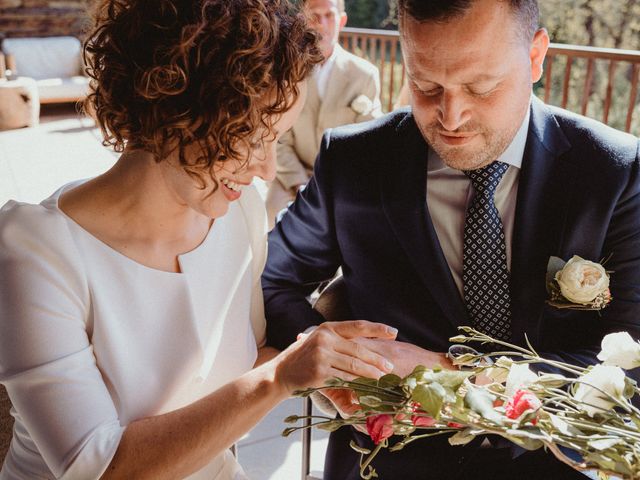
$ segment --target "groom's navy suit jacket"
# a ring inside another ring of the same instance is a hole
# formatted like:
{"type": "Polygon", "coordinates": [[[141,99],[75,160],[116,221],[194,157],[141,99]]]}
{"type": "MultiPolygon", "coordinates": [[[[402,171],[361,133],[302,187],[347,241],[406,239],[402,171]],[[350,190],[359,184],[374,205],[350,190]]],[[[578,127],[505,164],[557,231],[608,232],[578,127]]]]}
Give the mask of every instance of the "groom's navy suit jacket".
{"type": "MultiPolygon", "coordinates": [[[[317,283],[331,277],[341,265],[353,318],[386,323],[399,329],[398,339],[435,351],[445,352],[458,326],[471,324],[439,243],[426,202],[428,148],[409,111],[395,112],[375,121],[326,132],[311,181],[270,235],[268,259],[263,278],[269,344],[282,349],[294,341],[298,333],[324,320],[310,308],[305,298],[317,283]]],[[[638,139],[577,115],[532,100],[529,130],[520,174],[513,235],[510,286],[512,301],[513,343],[524,344],[525,335],[542,355],[580,364],[595,363],[603,334],[623,330],[640,339],[640,168],[638,139]],[[611,273],[612,303],[601,312],[560,310],[546,304],[545,274],[551,255],[567,260],[574,255],[598,262],[608,257],[606,267],[611,273]]],[[[416,442],[402,451],[377,457],[376,466],[383,479],[451,478],[449,468],[467,454],[467,447],[449,447],[437,437],[429,441],[416,442]]],[[[347,436],[365,445],[367,439],[354,432],[332,434],[325,473],[327,480],[357,478],[357,456],[351,454],[347,436]]]]}

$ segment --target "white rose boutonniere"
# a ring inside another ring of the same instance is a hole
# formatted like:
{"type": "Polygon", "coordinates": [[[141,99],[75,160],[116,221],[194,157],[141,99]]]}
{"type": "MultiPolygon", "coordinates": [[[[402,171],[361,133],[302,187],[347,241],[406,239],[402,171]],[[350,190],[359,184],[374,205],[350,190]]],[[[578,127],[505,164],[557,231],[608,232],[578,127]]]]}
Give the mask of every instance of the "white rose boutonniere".
{"type": "Polygon", "coordinates": [[[550,257],[547,274],[547,288],[550,294],[549,304],[558,308],[564,308],[586,310],[600,310],[606,307],[612,299],[609,288],[609,274],[601,264],[586,260],[574,255],[567,263],[556,257],[550,257]]]}
{"type": "Polygon", "coordinates": [[[365,115],[370,113],[373,108],[373,103],[365,94],[360,94],[354,98],[350,105],[350,107],[353,111],[359,115],[365,115]]]}
{"type": "Polygon", "coordinates": [[[626,370],[632,369],[640,367],[640,343],[634,340],[628,332],[619,332],[606,335],[603,339],[601,345],[601,352],[596,357],[603,362],[603,365],[607,365],[620,367],[626,370]]]}

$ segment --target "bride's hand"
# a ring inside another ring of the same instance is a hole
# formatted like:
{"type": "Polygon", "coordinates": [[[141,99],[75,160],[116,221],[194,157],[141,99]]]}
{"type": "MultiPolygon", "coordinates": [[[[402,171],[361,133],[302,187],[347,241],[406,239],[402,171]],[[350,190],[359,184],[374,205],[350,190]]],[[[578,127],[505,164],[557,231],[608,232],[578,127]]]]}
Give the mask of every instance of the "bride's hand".
{"type": "Polygon", "coordinates": [[[348,380],[358,377],[377,378],[393,370],[393,365],[381,355],[371,350],[356,340],[362,337],[370,338],[389,339],[395,338],[397,331],[383,324],[360,320],[339,322],[325,322],[309,334],[301,335],[298,340],[274,359],[277,363],[275,375],[275,380],[290,393],[305,388],[322,386],[327,379],[337,377],[348,380]]]}

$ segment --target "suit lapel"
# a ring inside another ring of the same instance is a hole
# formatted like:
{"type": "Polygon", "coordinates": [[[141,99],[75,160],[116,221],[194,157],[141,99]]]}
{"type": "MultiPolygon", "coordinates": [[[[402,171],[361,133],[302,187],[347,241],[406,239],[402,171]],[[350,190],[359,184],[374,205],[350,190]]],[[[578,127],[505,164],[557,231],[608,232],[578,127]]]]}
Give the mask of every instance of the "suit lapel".
{"type": "Polygon", "coordinates": [[[463,325],[467,322],[467,314],[441,248],[426,205],[427,159],[427,146],[411,114],[408,114],[399,124],[396,137],[398,141],[392,149],[395,156],[394,175],[389,175],[388,169],[381,169],[380,180],[383,207],[388,220],[405,252],[412,261],[426,286],[446,316],[454,326],[463,325]]]}
{"type": "Polygon", "coordinates": [[[576,167],[563,154],[571,147],[553,116],[541,101],[533,98],[529,132],[520,174],[512,244],[511,281],[513,340],[518,343],[523,343],[525,333],[534,345],[539,342],[539,321],[547,294],[545,284],[546,267],[550,256],[560,253],[562,234],[576,167]]]}

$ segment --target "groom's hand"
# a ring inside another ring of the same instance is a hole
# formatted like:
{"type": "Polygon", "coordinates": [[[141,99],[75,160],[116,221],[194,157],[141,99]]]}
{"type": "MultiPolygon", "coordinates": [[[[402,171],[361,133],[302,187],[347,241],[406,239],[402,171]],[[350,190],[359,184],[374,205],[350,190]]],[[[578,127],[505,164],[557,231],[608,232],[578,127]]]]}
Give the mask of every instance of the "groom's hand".
{"type": "Polygon", "coordinates": [[[369,350],[377,353],[392,362],[394,366],[393,373],[402,377],[410,374],[417,365],[423,365],[428,368],[432,368],[439,364],[443,369],[450,369],[455,370],[456,368],[447,357],[445,353],[432,351],[424,349],[409,343],[393,340],[365,338],[361,338],[356,341],[363,345],[369,350]]]}
{"type": "MultiPolygon", "coordinates": [[[[353,391],[342,389],[327,389],[320,392],[331,401],[341,417],[346,418],[356,415],[360,412],[360,408],[357,397],[353,391]]],[[[363,425],[356,424],[351,426],[362,433],[367,434],[367,428],[363,425]]]]}

